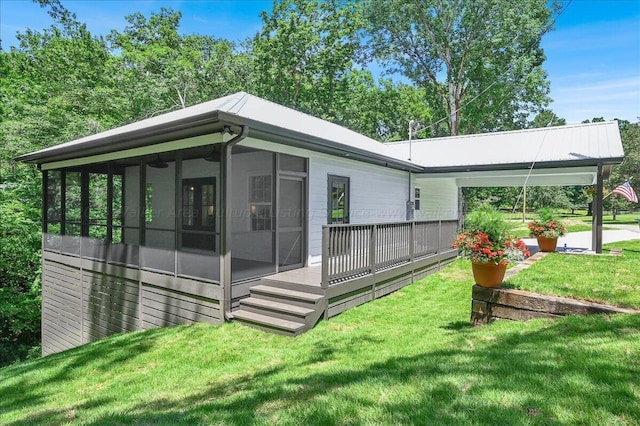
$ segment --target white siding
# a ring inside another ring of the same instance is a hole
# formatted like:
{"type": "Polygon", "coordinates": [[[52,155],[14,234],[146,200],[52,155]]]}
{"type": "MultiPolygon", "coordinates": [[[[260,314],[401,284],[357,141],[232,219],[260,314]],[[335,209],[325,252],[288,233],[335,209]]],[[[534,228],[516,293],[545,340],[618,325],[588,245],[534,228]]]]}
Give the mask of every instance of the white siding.
{"type": "Polygon", "coordinates": [[[458,213],[458,190],[455,178],[423,178],[417,177],[414,181],[414,186],[420,188],[421,192],[420,200],[420,210],[415,212],[415,220],[434,220],[457,219],[458,213]]]}
{"type": "Polygon", "coordinates": [[[398,170],[316,152],[248,138],[240,143],[247,146],[309,158],[309,200],[308,229],[308,255],[310,264],[319,263],[321,259],[321,241],[322,225],[327,224],[328,175],[336,175],[350,178],[350,222],[354,224],[401,221],[406,220],[406,203],[409,192],[409,172],[398,170]]]}
{"type": "Polygon", "coordinates": [[[310,263],[319,263],[321,258],[321,226],[327,224],[328,182],[328,175],[335,175],[349,178],[350,194],[350,223],[354,224],[388,222],[402,221],[406,220],[406,204],[409,188],[409,173],[341,158],[316,154],[311,156],[309,163],[309,249],[310,263]]]}

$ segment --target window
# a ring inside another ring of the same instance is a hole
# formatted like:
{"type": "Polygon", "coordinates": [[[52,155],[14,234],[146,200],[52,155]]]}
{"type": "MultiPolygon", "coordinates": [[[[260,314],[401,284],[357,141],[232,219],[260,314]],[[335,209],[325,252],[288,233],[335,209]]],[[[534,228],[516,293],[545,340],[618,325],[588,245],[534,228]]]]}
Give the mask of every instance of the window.
{"type": "Polygon", "coordinates": [[[250,222],[251,231],[263,231],[272,229],[272,180],[270,175],[263,175],[259,176],[249,176],[249,200],[250,222]]]}
{"type": "Polygon", "coordinates": [[[349,223],[349,178],[329,175],[328,178],[328,224],[344,224],[349,223]]]}
{"type": "Polygon", "coordinates": [[[420,196],[421,190],[419,187],[415,187],[414,190],[414,209],[417,211],[421,210],[420,209],[420,196]]]}
{"type": "Polygon", "coordinates": [[[211,237],[215,234],[215,207],[216,201],[215,178],[211,177],[210,178],[188,179],[183,180],[182,191],[182,203],[183,207],[182,220],[182,228],[183,232],[182,247],[192,248],[206,250],[215,250],[215,238],[211,237]]]}

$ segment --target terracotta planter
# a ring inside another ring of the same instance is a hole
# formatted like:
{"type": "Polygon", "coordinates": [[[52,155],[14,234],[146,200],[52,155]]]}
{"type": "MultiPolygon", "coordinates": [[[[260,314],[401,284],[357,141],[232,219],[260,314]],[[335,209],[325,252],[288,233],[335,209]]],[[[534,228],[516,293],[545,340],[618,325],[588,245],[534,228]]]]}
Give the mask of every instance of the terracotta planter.
{"type": "Polygon", "coordinates": [[[557,237],[555,238],[537,237],[538,246],[541,252],[555,252],[557,244],[557,237]]]}
{"type": "Polygon", "coordinates": [[[472,268],[474,279],[476,284],[483,287],[494,288],[500,287],[504,277],[507,266],[506,264],[500,265],[491,262],[489,263],[480,263],[472,262],[472,268]]]}

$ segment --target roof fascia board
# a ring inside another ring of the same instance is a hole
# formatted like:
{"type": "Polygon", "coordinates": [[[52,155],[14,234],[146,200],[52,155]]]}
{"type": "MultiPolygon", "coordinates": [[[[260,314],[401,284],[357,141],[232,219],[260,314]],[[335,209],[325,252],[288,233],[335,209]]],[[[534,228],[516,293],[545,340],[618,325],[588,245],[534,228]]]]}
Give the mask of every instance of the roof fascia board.
{"type": "Polygon", "coordinates": [[[44,159],[48,162],[53,162],[74,159],[136,148],[210,134],[217,131],[218,116],[217,111],[209,112],[167,123],[163,123],[153,126],[102,137],[98,137],[91,143],[91,136],[87,142],[91,145],[84,148],[77,145],[83,144],[64,144],[60,146],[55,146],[18,157],[14,160],[31,163],[36,163],[44,159]]]}

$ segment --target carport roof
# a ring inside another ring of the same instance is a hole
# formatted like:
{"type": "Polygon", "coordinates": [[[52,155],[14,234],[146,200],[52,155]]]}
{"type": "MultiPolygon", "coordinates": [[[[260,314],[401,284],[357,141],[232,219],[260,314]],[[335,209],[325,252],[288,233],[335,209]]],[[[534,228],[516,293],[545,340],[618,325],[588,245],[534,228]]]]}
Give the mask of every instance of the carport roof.
{"type": "Polygon", "coordinates": [[[392,148],[396,157],[407,159],[422,166],[426,172],[436,172],[504,170],[527,168],[551,168],[593,166],[600,164],[618,164],[623,160],[624,154],[617,121],[602,122],[501,132],[416,140],[398,142],[387,144],[392,148]]]}

